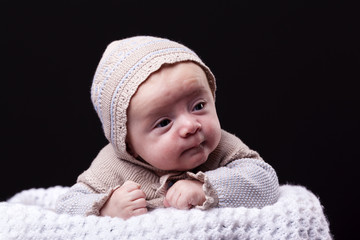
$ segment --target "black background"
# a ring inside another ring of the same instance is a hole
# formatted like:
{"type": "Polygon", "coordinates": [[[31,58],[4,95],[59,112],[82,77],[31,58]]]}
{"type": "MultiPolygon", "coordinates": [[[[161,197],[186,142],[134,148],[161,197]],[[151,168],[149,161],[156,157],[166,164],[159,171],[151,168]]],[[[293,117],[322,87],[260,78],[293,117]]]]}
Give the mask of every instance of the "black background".
{"type": "Polygon", "coordinates": [[[114,40],[137,35],[151,35],[169,38],[182,43],[195,51],[212,70],[218,80],[217,103],[218,114],[223,128],[237,135],[251,148],[258,151],[264,159],[276,169],[281,184],[295,184],[305,186],[319,197],[330,223],[330,228],[336,239],[349,239],[358,224],[353,218],[359,209],[358,197],[354,196],[358,192],[359,130],[359,93],[356,84],[359,80],[359,24],[358,9],[345,3],[334,3],[326,1],[146,1],[99,1],[93,4],[86,1],[69,1],[25,4],[14,1],[2,3],[1,56],[1,149],[0,200],[4,201],[19,191],[31,188],[44,188],[57,185],[69,186],[75,183],[77,176],[88,167],[92,160],[106,143],[100,123],[90,101],[90,86],[96,67],[107,44],[114,40]]]}

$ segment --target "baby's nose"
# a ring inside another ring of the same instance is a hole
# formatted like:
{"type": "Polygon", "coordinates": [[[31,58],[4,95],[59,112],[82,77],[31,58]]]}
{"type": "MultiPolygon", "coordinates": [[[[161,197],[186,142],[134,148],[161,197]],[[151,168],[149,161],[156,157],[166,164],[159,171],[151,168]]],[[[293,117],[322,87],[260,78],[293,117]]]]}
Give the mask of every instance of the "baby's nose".
{"type": "Polygon", "coordinates": [[[195,119],[189,118],[182,120],[180,131],[180,136],[183,137],[187,137],[193,134],[194,134],[201,129],[201,124],[195,119]]]}

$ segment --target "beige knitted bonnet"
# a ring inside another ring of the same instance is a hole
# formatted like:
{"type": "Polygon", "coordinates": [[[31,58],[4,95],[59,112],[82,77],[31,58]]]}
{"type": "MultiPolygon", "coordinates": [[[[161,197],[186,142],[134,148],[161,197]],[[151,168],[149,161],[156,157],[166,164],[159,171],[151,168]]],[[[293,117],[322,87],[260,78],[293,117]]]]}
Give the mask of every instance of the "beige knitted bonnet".
{"type": "Polygon", "coordinates": [[[125,140],[127,132],[126,121],[127,123],[127,111],[131,98],[135,93],[140,84],[146,80],[151,74],[161,68],[162,64],[171,64],[184,61],[193,61],[203,68],[207,76],[210,87],[215,95],[216,84],[215,79],[210,70],[193,51],[181,44],[167,39],[148,36],[137,36],[112,42],[107,47],[99,63],[94,76],[91,91],[91,97],[93,104],[102,124],[105,135],[114,148],[115,152],[128,159],[133,159],[127,152],[125,140]]]}

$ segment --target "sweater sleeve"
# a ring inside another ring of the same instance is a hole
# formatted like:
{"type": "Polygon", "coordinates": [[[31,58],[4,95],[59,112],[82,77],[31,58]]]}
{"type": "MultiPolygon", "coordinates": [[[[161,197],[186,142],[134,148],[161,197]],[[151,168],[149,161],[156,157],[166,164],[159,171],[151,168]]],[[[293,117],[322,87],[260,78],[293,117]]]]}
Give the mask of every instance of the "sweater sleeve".
{"type": "Polygon", "coordinates": [[[279,185],[277,176],[275,170],[263,160],[248,158],[235,160],[224,166],[211,171],[199,172],[196,174],[189,173],[189,176],[204,183],[203,187],[206,197],[206,202],[197,208],[203,209],[207,209],[211,207],[236,207],[261,208],[268,205],[274,204],[277,200],[279,196],[279,185]]]}
{"type": "Polygon", "coordinates": [[[56,206],[56,213],[63,213],[73,215],[81,215],[85,216],[92,215],[100,215],[100,210],[109,198],[113,192],[117,188],[111,189],[105,193],[97,193],[91,188],[85,184],[81,183],[77,183],[71,187],[65,194],[61,195],[57,201],[56,206]]]}
{"type": "Polygon", "coordinates": [[[225,166],[209,171],[205,173],[210,184],[216,193],[218,200],[218,207],[236,207],[261,208],[268,205],[274,204],[277,200],[279,196],[279,184],[276,172],[269,164],[262,160],[250,158],[246,158],[233,161],[225,166]]]}

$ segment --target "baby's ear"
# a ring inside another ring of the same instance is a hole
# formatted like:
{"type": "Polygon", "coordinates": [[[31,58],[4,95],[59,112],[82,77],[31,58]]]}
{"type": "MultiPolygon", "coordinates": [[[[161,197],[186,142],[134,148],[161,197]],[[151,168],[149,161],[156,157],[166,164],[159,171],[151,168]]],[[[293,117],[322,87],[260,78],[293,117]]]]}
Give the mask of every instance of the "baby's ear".
{"type": "Polygon", "coordinates": [[[135,158],[137,158],[139,156],[134,150],[131,144],[127,141],[126,142],[126,149],[129,154],[130,154],[135,158]]]}

